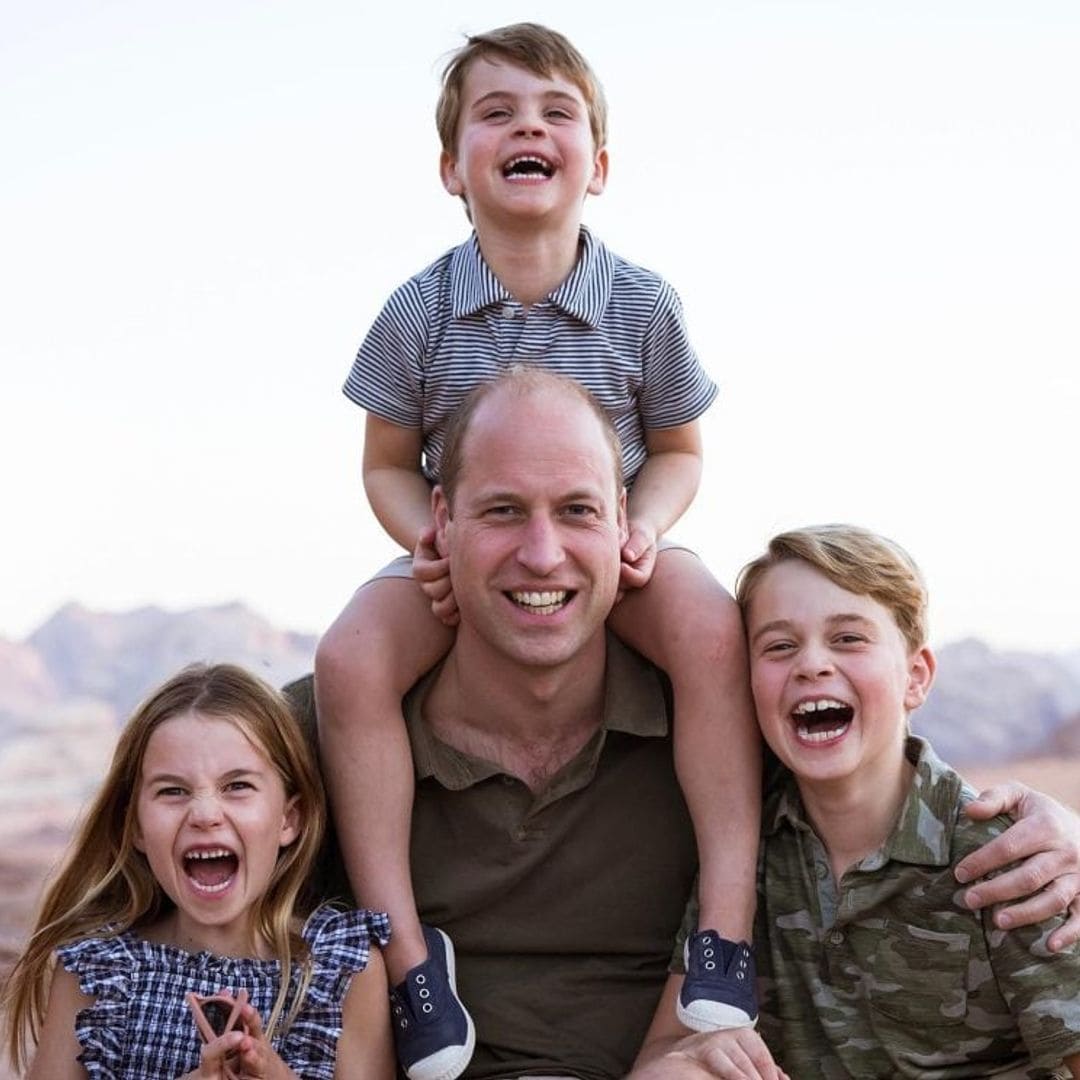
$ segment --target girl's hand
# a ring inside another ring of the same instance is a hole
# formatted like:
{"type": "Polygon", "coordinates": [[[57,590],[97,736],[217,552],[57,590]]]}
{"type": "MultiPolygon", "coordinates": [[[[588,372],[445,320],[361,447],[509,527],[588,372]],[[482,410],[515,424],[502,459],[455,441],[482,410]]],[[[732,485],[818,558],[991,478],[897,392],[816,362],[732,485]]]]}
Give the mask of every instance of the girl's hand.
{"type": "Polygon", "coordinates": [[[449,559],[440,556],[435,545],[435,530],[433,525],[421,531],[413,556],[413,576],[430,601],[434,615],[447,626],[456,626],[459,620],[458,610],[451,583],[449,569],[449,559]]]}
{"type": "Polygon", "coordinates": [[[287,1066],[266,1039],[259,1013],[249,1004],[245,1004],[241,1012],[240,1021],[246,1028],[246,1034],[241,1034],[236,1044],[237,1056],[232,1063],[238,1080],[298,1080],[297,1074],[287,1066]]]}

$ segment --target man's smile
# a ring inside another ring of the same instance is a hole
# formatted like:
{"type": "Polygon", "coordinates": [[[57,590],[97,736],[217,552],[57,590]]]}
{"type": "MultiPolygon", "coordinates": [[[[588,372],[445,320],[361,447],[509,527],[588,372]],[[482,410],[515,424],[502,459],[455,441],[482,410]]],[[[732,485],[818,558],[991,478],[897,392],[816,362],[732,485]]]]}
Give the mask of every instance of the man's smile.
{"type": "Polygon", "coordinates": [[[507,594],[516,605],[534,614],[545,615],[551,615],[563,609],[566,605],[576,594],[572,591],[563,589],[542,591],[512,591],[507,594]]]}

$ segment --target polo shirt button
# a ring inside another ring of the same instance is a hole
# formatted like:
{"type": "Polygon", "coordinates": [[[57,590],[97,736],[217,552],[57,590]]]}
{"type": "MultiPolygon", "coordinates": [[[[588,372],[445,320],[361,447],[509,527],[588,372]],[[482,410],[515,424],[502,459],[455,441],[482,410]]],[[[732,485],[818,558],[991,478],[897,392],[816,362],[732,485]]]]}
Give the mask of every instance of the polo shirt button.
{"type": "Polygon", "coordinates": [[[501,776],[502,782],[505,786],[512,786],[514,783],[514,778],[508,775],[504,774],[501,776]]]}
{"type": "Polygon", "coordinates": [[[842,932],[838,930],[835,930],[830,933],[829,939],[830,943],[837,946],[842,944],[844,940],[844,936],[842,932]]]}
{"type": "Polygon", "coordinates": [[[526,828],[522,826],[517,828],[514,833],[514,838],[519,842],[527,839],[527,832],[526,828]]]}

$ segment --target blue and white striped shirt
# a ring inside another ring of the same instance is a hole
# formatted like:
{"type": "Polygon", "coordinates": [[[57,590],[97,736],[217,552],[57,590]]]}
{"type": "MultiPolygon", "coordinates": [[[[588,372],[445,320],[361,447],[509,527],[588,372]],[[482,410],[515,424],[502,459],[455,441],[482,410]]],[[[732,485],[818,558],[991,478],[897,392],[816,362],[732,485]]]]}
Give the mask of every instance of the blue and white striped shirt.
{"type": "Polygon", "coordinates": [[[425,476],[436,482],[447,421],[470,390],[515,363],[537,363],[584,384],[610,414],[622,441],[624,474],[632,480],[646,458],[645,429],[679,426],[699,418],[718,393],[689,343],[677,294],[661,277],[613,255],[583,227],[579,259],[569,276],[548,298],[527,310],[504,289],[483,259],[475,234],[394,291],[365,338],[343,388],[349,399],[388,422],[422,430],[425,476]]]}

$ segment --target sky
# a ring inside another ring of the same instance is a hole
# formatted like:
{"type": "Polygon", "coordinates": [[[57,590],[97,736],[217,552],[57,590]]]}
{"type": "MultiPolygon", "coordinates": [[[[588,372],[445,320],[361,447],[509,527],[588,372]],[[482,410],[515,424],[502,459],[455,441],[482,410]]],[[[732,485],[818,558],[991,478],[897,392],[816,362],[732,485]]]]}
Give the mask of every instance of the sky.
{"type": "Polygon", "coordinates": [[[703,421],[707,459],[701,493],[671,535],[696,548],[724,584],[780,529],[823,521],[851,521],[886,533],[912,551],[929,580],[934,641],[976,635],[1001,648],[1080,650],[1076,427],[1080,404],[1080,6],[1069,0],[764,0],[544,2],[365,4],[335,0],[151,1],[6,3],[0,16],[0,480],[6,512],[0,547],[0,636],[19,641],[67,600],[110,612],[153,603],[174,609],[241,599],[284,628],[321,631],[359,583],[396,552],[365,506],[360,473],[362,414],[339,393],[356,348],[391,289],[468,235],[460,205],[440,188],[433,114],[442,59],[470,33],[529,18],[563,30],[594,64],[611,103],[609,186],[585,206],[585,220],[617,253],[663,274],[682,296],[691,338],[721,394],[703,421]]]}

